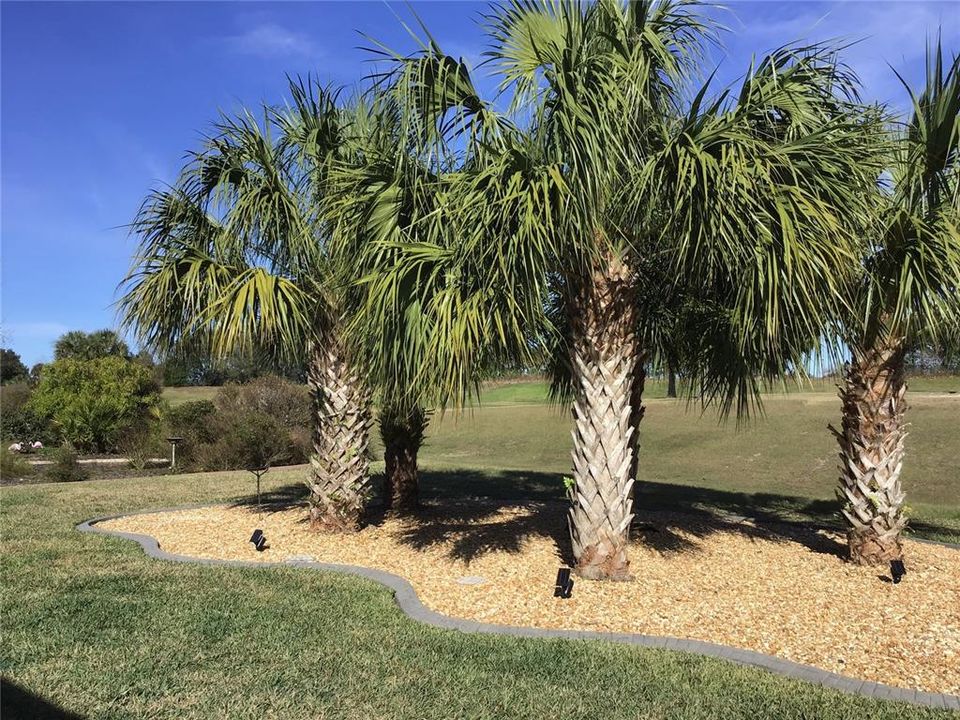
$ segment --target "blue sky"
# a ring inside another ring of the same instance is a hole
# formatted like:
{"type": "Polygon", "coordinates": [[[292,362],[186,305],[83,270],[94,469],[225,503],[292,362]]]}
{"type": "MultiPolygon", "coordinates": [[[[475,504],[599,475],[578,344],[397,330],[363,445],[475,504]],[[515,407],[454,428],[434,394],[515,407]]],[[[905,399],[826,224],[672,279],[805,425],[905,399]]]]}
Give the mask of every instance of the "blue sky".
{"type": "MultiPolygon", "coordinates": [[[[378,2],[307,3],[99,2],[3,2],[0,6],[0,276],[2,343],[18,351],[28,365],[52,358],[52,343],[63,331],[114,326],[116,289],[127,268],[134,244],[124,229],[150,186],[174,180],[186,150],[197,146],[200,134],[219,111],[283,98],[285,74],[312,73],[335,83],[355,83],[369,70],[358,29],[400,50],[411,46],[395,16],[411,19],[407,5],[378,2]]],[[[751,56],[793,40],[859,39],[844,55],[864,80],[866,97],[905,106],[905,97],[887,63],[894,65],[913,82],[922,78],[924,38],[941,24],[947,51],[960,52],[960,16],[952,2],[732,2],[722,19],[730,29],[714,59],[721,64],[720,80],[729,80],[744,72],[751,56]]],[[[412,3],[445,50],[476,64],[485,46],[474,20],[484,5],[465,2],[412,3]]]]}

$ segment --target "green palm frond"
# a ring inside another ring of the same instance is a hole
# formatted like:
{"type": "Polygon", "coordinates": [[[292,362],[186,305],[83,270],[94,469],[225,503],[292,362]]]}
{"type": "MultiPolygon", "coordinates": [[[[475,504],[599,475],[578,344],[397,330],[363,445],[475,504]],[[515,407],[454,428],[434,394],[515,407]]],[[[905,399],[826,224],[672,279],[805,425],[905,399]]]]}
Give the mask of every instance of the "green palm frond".
{"type": "Polygon", "coordinates": [[[960,234],[960,119],[960,56],[945,65],[940,42],[928,49],[926,86],[917,94],[905,83],[913,104],[913,116],[904,128],[894,128],[891,169],[892,191],[881,196],[880,222],[864,252],[863,272],[856,280],[851,292],[855,305],[854,317],[844,328],[845,339],[850,345],[870,344],[887,335],[897,342],[938,342],[955,334],[960,324],[960,234]]]}
{"type": "Polygon", "coordinates": [[[744,412],[759,399],[759,378],[802,370],[805,355],[815,350],[842,306],[844,288],[855,269],[860,245],[875,211],[874,187],[883,167],[884,133],[879,112],[856,104],[855,78],[837,62],[831,47],[782,48],[760,62],[746,77],[735,100],[726,92],[706,103],[706,86],[697,93],[689,111],[677,126],[666,126],[663,146],[647,158],[624,195],[622,204],[637,225],[659,226],[660,242],[675,247],[671,266],[680,283],[701,301],[689,305],[711,320],[691,322],[692,352],[702,375],[695,384],[704,387],[703,399],[744,412]]]}
{"type": "Polygon", "coordinates": [[[140,248],[125,283],[120,308],[125,323],[135,329],[144,344],[168,354],[184,343],[200,346],[217,358],[237,352],[268,351],[286,361],[302,361],[308,343],[324,333],[343,311],[342,283],[336,276],[329,227],[324,215],[329,171],[344,144],[344,121],[335,90],[315,87],[308,81],[291,82],[292,103],[284,108],[264,107],[262,121],[247,111],[217,121],[201,150],[192,154],[175,188],[150,194],[130,229],[140,238],[140,248]]]}

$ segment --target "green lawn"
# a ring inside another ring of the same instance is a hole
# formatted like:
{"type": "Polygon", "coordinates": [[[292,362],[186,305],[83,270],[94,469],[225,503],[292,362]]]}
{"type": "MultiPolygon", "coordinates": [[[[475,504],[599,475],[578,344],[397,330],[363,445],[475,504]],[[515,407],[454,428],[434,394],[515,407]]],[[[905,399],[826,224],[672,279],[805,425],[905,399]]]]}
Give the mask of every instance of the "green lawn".
{"type": "MultiPolygon", "coordinates": [[[[548,402],[548,384],[538,379],[531,380],[499,381],[491,383],[483,390],[480,400],[480,406],[512,404],[543,404],[548,402]]],[[[960,376],[918,376],[910,379],[909,385],[910,391],[960,394],[960,376]]],[[[163,397],[173,406],[179,405],[185,402],[199,400],[212,400],[220,388],[211,386],[185,386],[163,388],[163,397]]],[[[790,386],[785,389],[789,392],[823,392],[836,394],[835,380],[813,380],[801,387],[790,386]]],[[[666,382],[652,377],[646,381],[644,397],[648,399],[666,398],[667,388],[666,382]]],[[[776,395],[783,393],[783,388],[771,388],[771,394],[776,395]]]]}
{"type": "MultiPolygon", "coordinates": [[[[94,515],[242,496],[252,491],[252,478],[241,472],[0,488],[3,674],[21,689],[88,718],[514,718],[887,718],[948,717],[945,713],[858,698],[698,656],[593,642],[543,641],[474,636],[424,627],[405,619],[383,587],[355,578],[306,571],[209,568],[149,560],[134,543],[76,532],[73,525],[94,515]]],[[[826,393],[770,398],[767,419],[740,431],[688,412],[676,401],[651,399],[644,424],[640,503],[652,507],[717,508],[821,520],[833,514],[834,450],[824,425],[835,418],[838,403],[826,393]]],[[[569,422],[567,412],[502,398],[460,419],[435,417],[423,456],[424,495],[559,498],[568,466],[569,422]]],[[[952,539],[960,534],[960,475],[956,462],[959,398],[914,394],[905,483],[921,534],[952,539]]],[[[300,467],[274,470],[265,477],[266,490],[287,496],[300,494],[300,467]]]]}
{"type": "MultiPolygon", "coordinates": [[[[540,380],[494,382],[483,390],[481,397],[481,406],[511,404],[542,404],[548,402],[548,385],[540,380]]],[[[916,376],[909,379],[908,385],[910,392],[960,394],[960,376],[952,375],[933,375],[929,376],[916,376]]],[[[767,396],[776,397],[785,394],[826,393],[837,395],[836,379],[813,379],[799,386],[795,384],[791,385],[771,387],[767,392],[767,396]]],[[[657,378],[648,378],[645,384],[644,399],[661,399],[667,397],[667,385],[665,381],[657,378]]],[[[683,389],[681,382],[680,389],[682,395],[683,389]]]]}
{"type": "MultiPolygon", "coordinates": [[[[90,718],[546,718],[887,718],[944,717],[948,714],[857,698],[699,656],[597,643],[528,640],[474,636],[420,626],[406,619],[393,603],[389,592],[371,582],[332,574],[287,570],[230,569],[180,565],[148,559],[134,543],[77,533],[72,525],[95,514],[237,496],[250,491],[250,481],[241,472],[189,476],[3,488],[3,672],[13,682],[51,703],[90,718]]],[[[271,472],[267,488],[281,488],[295,482],[299,469],[271,472]]],[[[430,492],[451,491],[447,473],[430,473],[430,492]]],[[[484,471],[465,473],[475,490],[483,490],[484,471]]]]}
{"type": "MultiPolygon", "coordinates": [[[[839,400],[826,393],[797,393],[766,398],[765,415],[738,429],[735,420],[720,424],[715,413],[702,414],[682,401],[652,398],[646,401],[647,409],[641,428],[640,503],[656,507],[717,508],[741,514],[763,514],[830,522],[838,513],[834,490],[837,480],[836,445],[826,425],[839,422],[839,400]]],[[[423,454],[431,466],[448,469],[471,466],[504,478],[505,492],[520,480],[556,498],[562,495],[562,475],[570,473],[570,422],[568,409],[541,405],[492,403],[458,418],[449,415],[435,419],[423,454]]],[[[903,478],[916,534],[947,541],[960,541],[960,464],[956,459],[960,444],[960,396],[910,393],[909,432],[903,478]]]]}
{"type": "Polygon", "coordinates": [[[213,386],[185,386],[183,387],[165,387],[163,390],[163,398],[169,402],[171,406],[175,406],[180,405],[186,402],[204,400],[213,400],[220,388],[213,386]]]}

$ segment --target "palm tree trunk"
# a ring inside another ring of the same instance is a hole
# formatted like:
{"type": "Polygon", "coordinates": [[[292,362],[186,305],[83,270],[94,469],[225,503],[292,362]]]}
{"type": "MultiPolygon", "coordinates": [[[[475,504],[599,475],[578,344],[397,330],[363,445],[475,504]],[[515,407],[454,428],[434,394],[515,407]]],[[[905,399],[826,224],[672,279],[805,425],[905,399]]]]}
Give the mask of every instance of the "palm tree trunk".
{"type": "Polygon", "coordinates": [[[630,437],[632,454],[631,467],[629,477],[634,480],[633,493],[633,503],[637,503],[637,495],[638,485],[636,481],[638,474],[640,443],[640,424],[645,414],[645,407],[642,403],[642,395],[645,387],[646,371],[644,367],[644,357],[642,353],[638,353],[631,391],[631,414],[630,427],[632,432],[630,437]]]}
{"type": "Polygon", "coordinates": [[[337,343],[331,342],[322,347],[314,347],[308,370],[308,384],[314,404],[315,420],[312,436],[314,451],[310,460],[311,468],[307,483],[310,490],[309,502],[312,527],[337,532],[358,530],[369,494],[369,470],[368,447],[370,426],[369,395],[359,376],[353,371],[337,343]]]}
{"type": "Polygon", "coordinates": [[[616,258],[608,258],[577,291],[569,306],[572,336],[572,363],[575,382],[573,471],[575,483],[570,489],[571,504],[569,523],[577,574],[588,579],[630,579],[627,549],[632,513],[633,462],[635,441],[633,423],[640,421],[633,404],[639,404],[635,382],[638,354],[635,336],[635,277],[629,268],[616,258]]]}
{"type": "Polygon", "coordinates": [[[902,556],[901,533],[907,524],[902,510],[905,496],[901,488],[900,477],[904,453],[905,428],[904,421],[905,410],[904,351],[901,343],[887,343],[863,352],[855,351],[840,391],[843,411],[841,432],[830,426],[840,446],[840,485],[838,496],[844,504],[842,512],[849,524],[848,541],[851,561],[863,565],[885,564],[902,556]]]}
{"type": "Polygon", "coordinates": [[[672,366],[667,366],[667,377],[668,381],[667,394],[668,398],[677,398],[676,374],[672,366]]]}
{"type": "Polygon", "coordinates": [[[417,456],[423,441],[425,432],[429,419],[423,408],[417,407],[408,410],[404,410],[385,405],[379,419],[381,436],[384,446],[385,471],[384,484],[384,501],[388,510],[399,513],[414,511],[419,506],[419,490],[417,456]]]}

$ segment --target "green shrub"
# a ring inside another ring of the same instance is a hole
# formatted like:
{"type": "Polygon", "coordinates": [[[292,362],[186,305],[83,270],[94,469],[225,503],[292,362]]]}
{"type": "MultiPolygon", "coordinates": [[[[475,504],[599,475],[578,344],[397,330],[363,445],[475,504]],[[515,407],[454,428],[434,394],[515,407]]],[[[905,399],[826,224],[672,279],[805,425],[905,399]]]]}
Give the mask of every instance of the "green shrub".
{"type": "Polygon", "coordinates": [[[209,443],[215,441],[215,430],[213,424],[213,420],[217,413],[217,407],[209,400],[188,401],[178,406],[170,408],[166,413],[166,424],[170,434],[185,437],[192,436],[199,443],[209,443]]]}
{"type": "Polygon", "coordinates": [[[162,435],[159,423],[151,423],[132,431],[120,442],[120,451],[129,461],[129,467],[140,472],[148,468],[150,458],[166,457],[168,446],[162,435]]]}
{"type": "Polygon", "coordinates": [[[275,376],[264,376],[244,385],[232,384],[222,387],[213,401],[192,401],[168,410],[165,419],[166,434],[184,438],[177,450],[178,468],[189,470],[247,469],[254,466],[296,464],[306,462],[312,447],[310,433],[312,402],[305,387],[275,376]]]}
{"type": "Polygon", "coordinates": [[[253,380],[245,384],[234,384],[226,385],[219,390],[215,400],[217,410],[221,413],[227,415],[253,413],[263,414],[273,418],[283,427],[289,430],[310,426],[312,407],[312,403],[306,387],[276,376],[264,376],[253,380]]]}
{"type": "Polygon", "coordinates": [[[9,451],[6,447],[0,449],[0,479],[4,482],[13,482],[21,480],[33,474],[34,467],[17,454],[9,451]]]}
{"type": "Polygon", "coordinates": [[[289,432],[274,418],[260,413],[246,412],[219,419],[220,430],[219,437],[214,443],[202,446],[198,454],[198,462],[202,470],[253,469],[279,464],[288,464],[293,450],[289,432]]]}
{"type": "Polygon", "coordinates": [[[110,356],[91,360],[60,360],[45,366],[38,385],[29,404],[39,417],[50,419],[65,441],[80,449],[107,452],[116,451],[124,434],[139,430],[154,420],[153,416],[160,403],[160,389],[148,368],[121,357],[110,356]]]}
{"type": "Polygon", "coordinates": [[[89,472],[79,463],[77,451],[71,445],[64,445],[56,450],[53,455],[53,464],[46,467],[44,473],[47,480],[54,482],[70,482],[86,480],[89,472]]]}
{"type": "Polygon", "coordinates": [[[3,386],[0,390],[0,437],[5,441],[23,441],[28,442],[39,441],[47,445],[56,443],[58,439],[56,432],[47,419],[39,415],[30,404],[33,388],[26,382],[18,382],[3,386]]]}
{"type": "Polygon", "coordinates": [[[167,410],[165,416],[165,436],[175,436],[184,438],[177,448],[177,464],[179,468],[188,470],[199,469],[198,458],[201,448],[216,441],[218,434],[216,418],[217,411],[215,405],[210,400],[200,400],[187,402],[167,410]]]}

